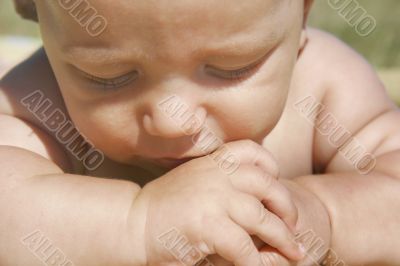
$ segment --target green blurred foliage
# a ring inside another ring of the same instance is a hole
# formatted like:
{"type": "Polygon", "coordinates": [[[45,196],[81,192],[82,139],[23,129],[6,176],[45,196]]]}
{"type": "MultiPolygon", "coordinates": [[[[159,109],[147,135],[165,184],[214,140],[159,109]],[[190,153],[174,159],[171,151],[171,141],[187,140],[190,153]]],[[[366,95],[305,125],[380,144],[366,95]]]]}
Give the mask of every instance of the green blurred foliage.
{"type": "MultiPolygon", "coordinates": [[[[358,3],[371,15],[377,20],[377,27],[375,31],[367,37],[361,37],[356,32],[338,13],[338,12],[330,7],[327,0],[315,0],[315,2],[310,19],[310,25],[331,32],[343,40],[366,57],[375,67],[386,68],[400,67],[400,0],[358,0],[358,3]]],[[[0,0],[0,35],[9,34],[15,34],[39,37],[39,33],[37,25],[32,22],[20,19],[13,10],[13,5],[12,0],[0,0]]],[[[356,0],[347,0],[351,2],[356,0]]]]}
{"type": "Polygon", "coordinates": [[[36,23],[22,19],[15,13],[13,4],[13,0],[0,0],[0,35],[10,34],[27,36],[38,37],[40,36],[38,27],[36,23]]]}
{"type": "Polygon", "coordinates": [[[362,37],[357,34],[354,28],[349,25],[338,13],[338,11],[332,9],[327,0],[316,0],[310,18],[310,25],[323,29],[332,33],[350,45],[356,50],[362,54],[375,66],[381,68],[387,68],[400,67],[400,0],[358,0],[357,2],[366,10],[368,14],[375,18],[377,23],[377,27],[373,33],[366,37],[362,37]]]}

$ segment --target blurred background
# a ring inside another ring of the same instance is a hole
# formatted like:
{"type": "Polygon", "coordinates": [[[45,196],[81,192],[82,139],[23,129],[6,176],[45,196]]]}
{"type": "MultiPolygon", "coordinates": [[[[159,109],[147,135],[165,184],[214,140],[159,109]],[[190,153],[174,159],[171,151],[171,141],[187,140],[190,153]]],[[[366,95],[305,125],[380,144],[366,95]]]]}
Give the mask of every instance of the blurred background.
{"type": "Polygon", "coordinates": [[[359,36],[353,28],[328,4],[328,0],[315,0],[310,19],[310,25],[327,31],[332,33],[355,49],[365,57],[376,69],[381,78],[393,99],[400,105],[400,0],[361,0],[355,1],[366,10],[368,14],[375,18],[377,23],[377,27],[369,36],[365,37],[359,36]]]}
{"type": "MultiPolygon", "coordinates": [[[[365,57],[377,70],[394,100],[400,104],[400,0],[359,0],[357,1],[367,12],[377,20],[377,27],[369,36],[365,37],[359,36],[353,28],[339,15],[337,11],[331,8],[327,0],[315,0],[309,23],[312,26],[331,32],[351,46],[365,57]]],[[[5,72],[6,68],[18,62],[40,46],[40,36],[37,25],[34,23],[20,18],[14,11],[12,0],[0,0],[0,76],[5,72]]]]}

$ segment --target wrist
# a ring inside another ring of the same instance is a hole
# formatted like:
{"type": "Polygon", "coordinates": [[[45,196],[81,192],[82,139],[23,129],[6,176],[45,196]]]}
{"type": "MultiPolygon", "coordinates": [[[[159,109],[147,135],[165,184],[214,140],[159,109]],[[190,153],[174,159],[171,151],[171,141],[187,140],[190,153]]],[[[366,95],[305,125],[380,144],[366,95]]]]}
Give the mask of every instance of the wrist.
{"type": "Polygon", "coordinates": [[[145,234],[146,236],[147,205],[140,195],[143,193],[141,189],[135,196],[132,201],[127,217],[126,222],[126,226],[122,235],[121,248],[124,252],[123,258],[126,258],[122,265],[137,266],[146,266],[148,263],[147,258],[146,245],[146,241],[145,234]]]}
{"type": "Polygon", "coordinates": [[[298,209],[299,215],[298,219],[296,240],[304,245],[307,251],[307,256],[306,257],[307,263],[301,263],[301,265],[308,265],[308,263],[317,262],[325,262],[331,250],[331,241],[332,237],[331,220],[328,210],[323,202],[314,191],[313,182],[307,178],[300,177],[292,180],[285,180],[283,182],[289,190],[298,209]]]}

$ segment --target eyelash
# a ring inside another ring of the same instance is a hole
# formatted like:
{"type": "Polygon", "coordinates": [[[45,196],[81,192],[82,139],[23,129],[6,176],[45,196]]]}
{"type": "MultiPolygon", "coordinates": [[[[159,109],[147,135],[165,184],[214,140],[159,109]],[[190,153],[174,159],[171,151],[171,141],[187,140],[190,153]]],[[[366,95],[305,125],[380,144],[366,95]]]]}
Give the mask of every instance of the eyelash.
{"type": "Polygon", "coordinates": [[[139,74],[136,70],[132,72],[128,73],[119,77],[111,79],[107,79],[101,78],[91,75],[87,73],[83,73],[86,78],[95,83],[103,87],[103,89],[114,89],[119,88],[125,86],[130,83],[137,79],[137,78],[139,74]]]}
{"type": "MultiPolygon", "coordinates": [[[[113,79],[108,79],[100,78],[84,72],[82,72],[86,78],[95,83],[103,87],[103,89],[115,89],[120,88],[127,85],[137,79],[139,73],[136,71],[134,71],[129,73],[113,79]]],[[[210,74],[218,78],[234,81],[240,81],[246,78],[256,70],[260,66],[262,62],[258,62],[248,66],[241,69],[229,71],[224,70],[220,70],[213,68],[210,66],[206,66],[206,70],[211,69],[210,74]],[[219,72],[219,74],[216,73],[212,73],[212,71],[219,72]]]]}
{"type": "Polygon", "coordinates": [[[247,77],[254,72],[256,68],[260,65],[260,63],[256,65],[252,65],[245,68],[233,71],[229,71],[230,78],[228,79],[235,80],[241,80],[247,77]]]}
{"type": "Polygon", "coordinates": [[[216,69],[210,66],[206,66],[206,70],[208,69],[211,75],[215,76],[215,77],[233,81],[241,81],[245,79],[251,75],[254,71],[260,67],[263,62],[264,61],[262,61],[250,65],[241,69],[231,71],[221,70],[216,69]]]}

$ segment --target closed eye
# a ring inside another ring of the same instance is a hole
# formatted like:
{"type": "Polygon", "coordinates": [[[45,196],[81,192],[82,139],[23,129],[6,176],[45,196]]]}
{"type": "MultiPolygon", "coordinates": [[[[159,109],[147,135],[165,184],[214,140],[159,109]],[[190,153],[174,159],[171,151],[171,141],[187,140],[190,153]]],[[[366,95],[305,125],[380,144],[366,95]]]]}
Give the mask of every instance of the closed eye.
{"type": "Polygon", "coordinates": [[[206,73],[213,76],[217,78],[229,80],[234,81],[242,81],[248,78],[258,70],[269,57],[273,54],[277,47],[278,46],[275,46],[266,53],[263,57],[252,63],[244,67],[232,70],[223,69],[215,66],[207,65],[206,65],[204,69],[206,73]]]}
{"type": "Polygon", "coordinates": [[[253,74],[260,64],[259,62],[258,64],[254,65],[250,65],[246,67],[240,69],[234,70],[226,70],[218,69],[214,67],[210,66],[205,66],[205,71],[209,74],[215,77],[230,80],[242,80],[247,78],[252,74],[253,74]]]}
{"type": "Polygon", "coordinates": [[[221,69],[217,67],[208,65],[205,66],[205,72],[208,74],[218,78],[229,80],[237,81],[241,81],[250,77],[264,62],[266,57],[263,57],[263,58],[249,65],[242,68],[231,70],[227,70],[221,69]]]}
{"type": "Polygon", "coordinates": [[[133,71],[115,78],[100,78],[82,71],[80,71],[86,79],[100,86],[104,89],[115,89],[123,87],[129,84],[138,78],[139,74],[139,72],[137,71],[133,71]]]}

